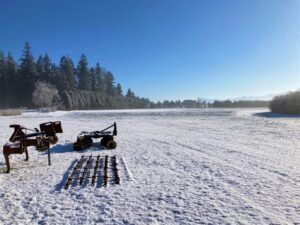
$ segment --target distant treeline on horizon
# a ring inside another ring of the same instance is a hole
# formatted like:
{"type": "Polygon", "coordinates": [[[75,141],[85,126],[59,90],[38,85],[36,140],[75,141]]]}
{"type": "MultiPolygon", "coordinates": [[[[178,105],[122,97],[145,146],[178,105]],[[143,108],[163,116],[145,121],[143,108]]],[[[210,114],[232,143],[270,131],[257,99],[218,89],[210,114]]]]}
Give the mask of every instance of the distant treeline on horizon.
{"type": "Polygon", "coordinates": [[[52,107],[69,110],[80,109],[110,109],[143,108],[194,108],[217,107],[269,107],[269,101],[216,101],[212,103],[208,103],[200,100],[168,101],[156,102],[151,101],[147,98],[140,98],[129,88],[124,95],[120,82],[116,84],[114,76],[110,71],[102,67],[98,63],[93,67],[89,67],[88,61],[86,56],[82,54],[76,67],[69,56],[62,56],[58,65],[52,62],[47,53],[44,56],[40,55],[35,62],[30,45],[27,41],[24,46],[23,53],[18,64],[9,52],[6,57],[4,53],[0,52],[0,108],[21,108],[52,107]]]}

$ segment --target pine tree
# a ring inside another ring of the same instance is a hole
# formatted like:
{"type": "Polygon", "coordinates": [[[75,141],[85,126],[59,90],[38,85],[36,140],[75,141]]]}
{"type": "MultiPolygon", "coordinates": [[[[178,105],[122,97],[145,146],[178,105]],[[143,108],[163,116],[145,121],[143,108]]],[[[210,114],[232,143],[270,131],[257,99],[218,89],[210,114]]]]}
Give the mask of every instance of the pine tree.
{"type": "Polygon", "coordinates": [[[20,60],[21,62],[19,70],[20,82],[19,91],[19,95],[22,100],[22,104],[25,106],[32,106],[32,94],[34,90],[34,84],[37,80],[37,74],[36,67],[29,43],[27,41],[24,46],[22,57],[20,60]]]}
{"type": "Polygon", "coordinates": [[[17,71],[17,64],[13,58],[13,57],[11,53],[8,53],[6,60],[5,71],[7,79],[7,107],[16,107],[18,102],[17,97],[18,80],[17,71]]]}
{"type": "Polygon", "coordinates": [[[4,104],[4,99],[5,98],[1,97],[5,95],[5,73],[4,75],[5,71],[5,62],[4,53],[2,52],[0,52],[0,97],[1,95],[0,100],[0,106],[1,108],[4,107],[5,103],[4,104]]]}
{"type": "Polygon", "coordinates": [[[118,96],[122,96],[123,95],[123,91],[120,83],[118,83],[116,89],[116,91],[118,96]]]}
{"type": "Polygon", "coordinates": [[[36,63],[36,68],[38,76],[40,80],[44,80],[43,77],[44,79],[43,66],[43,59],[42,55],[39,55],[39,56],[36,63]]]}
{"type": "Polygon", "coordinates": [[[51,61],[47,53],[46,53],[43,58],[43,67],[44,77],[46,78],[44,78],[47,82],[54,83],[54,81],[52,75],[52,66],[51,61]]]}
{"type": "Polygon", "coordinates": [[[79,83],[79,89],[82,90],[89,91],[91,90],[91,86],[89,77],[88,64],[86,56],[83,53],[78,63],[77,70],[78,79],[79,83]]]}
{"type": "Polygon", "coordinates": [[[98,86],[97,82],[97,79],[96,74],[94,68],[91,68],[90,71],[90,79],[91,89],[92,91],[96,91],[97,89],[97,84],[98,86]]]}
{"type": "Polygon", "coordinates": [[[58,66],[57,67],[55,63],[53,63],[52,65],[51,63],[50,69],[51,73],[50,71],[50,80],[53,85],[59,89],[60,83],[60,70],[58,66]]]}
{"type": "Polygon", "coordinates": [[[115,90],[114,83],[115,83],[113,74],[109,71],[106,74],[105,72],[104,79],[105,91],[108,96],[115,96],[115,90]]]}
{"type": "Polygon", "coordinates": [[[60,91],[71,90],[75,90],[75,82],[74,69],[74,65],[71,59],[68,57],[63,56],[60,61],[59,70],[59,74],[58,87],[60,91]]]}
{"type": "Polygon", "coordinates": [[[100,66],[98,62],[96,65],[95,71],[95,75],[97,82],[97,84],[96,91],[102,94],[105,94],[105,88],[103,74],[103,70],[100,66]]]}
{"type": "Polygon", "coordinates": [[[129,98],[135,98],[135,94],[132,92],[130,88],[129,88],[126,94],[126,97],[129,98]]]}

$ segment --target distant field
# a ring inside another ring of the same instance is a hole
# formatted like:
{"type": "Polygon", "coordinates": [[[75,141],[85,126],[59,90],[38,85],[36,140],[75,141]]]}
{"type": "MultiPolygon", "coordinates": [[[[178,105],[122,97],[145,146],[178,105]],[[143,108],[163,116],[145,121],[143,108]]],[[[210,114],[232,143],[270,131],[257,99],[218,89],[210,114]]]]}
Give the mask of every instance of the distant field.
{"type": "MultiPolygon", "coordinates": [[[[47,156],[30,149],[30,161],[24,162],[24,155],[16,155],[12,157],[12,174],[0,173],[0,220],[5,224],[89,224],[103,223],[108,224],[273,224],[299,224],[300,180],[300,119],[296,117],[279,117],[270,113],[265,109],[189,109],[185,110],[136,110],[55,112],[49,113],[27,112],[19,117],[0,117],[0,146],[7,141],[12,131],[8,126],[13,123],[36,128],[39,123],[61,119],[64,133],[59,135],[59,143],[52,148],[52,166],[47,166],[47,156]],[[75,161],[82,154],[102,154],[117,155],[120,160],[121,182],[120,186],[102,187],[91,187],[87,184],[83,187],[72,187],[68,190],[62,189],[75,161]],[[116,150],[101,150],[97,147],[81,152],[73,152],[72,143],[80,131],[99,130],[114,122],[118,124],[118,135],[116,139],[118,146],[116,150]]],[[[4,159],[0,155],[0,171],[4,169],[4,159]]]]}

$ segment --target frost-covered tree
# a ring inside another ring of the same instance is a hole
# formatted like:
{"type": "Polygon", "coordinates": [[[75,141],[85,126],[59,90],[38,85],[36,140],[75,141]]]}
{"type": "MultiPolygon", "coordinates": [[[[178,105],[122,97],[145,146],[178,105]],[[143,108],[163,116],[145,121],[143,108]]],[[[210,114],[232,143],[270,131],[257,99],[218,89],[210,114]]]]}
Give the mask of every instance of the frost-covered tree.
{"type": "Polygon", "coordinates": [[[300,91],[296,91],[294,92],[290,92],[284,95],[282,95],[274,97],[269,106],[272,112],[276,113],[291,114],[295,114],[300,115],[300,91]]]}
{"type": "Polygon", "coordinates": [[[58,91],[54,86],[49,83],[40,81],[37,81],[35,84],[35,89],[32,95],[32,100],[34,104],[35,105],[41,108],[48,107],[55,107],[59,101],[59,96],[58,91]]]}

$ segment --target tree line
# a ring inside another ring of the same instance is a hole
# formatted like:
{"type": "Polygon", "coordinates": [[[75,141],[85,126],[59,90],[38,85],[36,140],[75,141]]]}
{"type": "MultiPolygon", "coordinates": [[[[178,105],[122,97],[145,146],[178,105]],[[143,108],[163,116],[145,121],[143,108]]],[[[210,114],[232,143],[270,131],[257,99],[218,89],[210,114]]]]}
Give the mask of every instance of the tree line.
{"type": "Polygon", "coordinates": [[[73,61],[69,56],[65,55],[61,57],[58,65],[52,62],[47,53],[43,55],[39,55],[36,61],[34,59],[30,44],[26,41],[19,63],[15,61],[11,53],[5,55],[0,51],[0,108],[16,108],[25,107],[29,108],[54,105],[60,108],[71,109],[108,108],[129,108],[140,107],[142,108],[149,107],[151,103],[149,99],[137,97],[130,88],[124,94],[121,84],[115,82],[115,78],[111,71],[105,69],[98,63],[94,66],[89,66],[87,58],[83,53],[76,66],[73,61]]]}
{"type": "Polygon", "coordinates": [[[57,65],[52,61],[47,53],[43,55],[39,55],[37,60],[34,59],[30,44],[26,41],[21,57],[17,63],[10,52],[6,55],[0,51],[0,108],[19,108],[54,107],[60,109],[70,110],[79,109],[114,109],[137,108],[194,108],[217,107],[268,107],[268,102],[252,101],[241,101],[237,102],[225,101],[216,101],[212,103],[206,103],[205,101],[197,100],[170,101],[168,100],[155,102],[151,101],[147,98],[140,98],[129,88],[125,94],[120,83],[116,83],[115,78],[111,71],[107,70],[98,63],[94,66],[90,66],[86,56],[82,54],[77,64],[67,55],[62,56],[57,65]]]}
{"type": "Polygon", "coordinates": [[[26,41],[21,57],[17,63],[10,52],[6,55],[0,51],[0,108],[18,108],[55,107],[61,109],[71,110],[76,109],[94,109],[139,108],[194,108],[205,107],[205,103],[194,100],[174,101],[153,102],[146,98],[140,98],[129,88],[125,94],[120,83],[116,83],[115,78],[111,71],[107,70],[98,63],[94,66],[90,66],[86,56],[82,54],[76,66],[73,60],[68,55],[63,55],[60,59],[58,65],[53,62],[47,53],[43,55],[39,55],[35,61],[30,44],[26,41]]]}
{"type": "Polygon", "coordinates": [[[251,101],[247,100],[233,101],[229,100],[221,101],[216,100],[212,103],[208,103],[207,106],[207,107],[214,108],[265,108],[269,107],[270,101],[261,101],[257,100],[251,101]]]}

